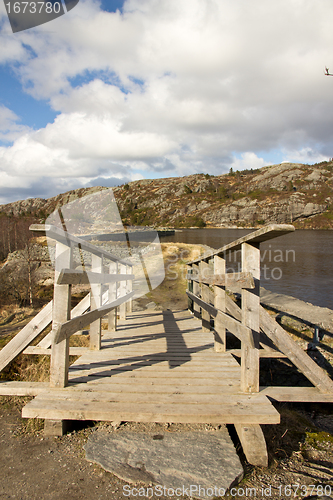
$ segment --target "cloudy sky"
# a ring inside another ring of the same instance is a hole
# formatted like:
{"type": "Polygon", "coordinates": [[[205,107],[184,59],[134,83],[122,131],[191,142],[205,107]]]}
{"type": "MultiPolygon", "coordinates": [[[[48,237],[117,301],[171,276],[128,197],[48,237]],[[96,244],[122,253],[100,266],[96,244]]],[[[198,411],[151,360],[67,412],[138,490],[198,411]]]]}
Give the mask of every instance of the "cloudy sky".
{"type": "Polygon", "coordinates": [[[0,203],[31,197],[46,197],[78,187],[95,185],[114,186],[131,180],[185,175],[202,172],[217,175],[235,169],[255,168],[284,161],[313,163],[333,157],[333,77],[324,76],[325,65],[333,70],[333,9],[331,0],[169,0],[80,0],[79,4],[67,14],[42,26],[17,33],[12,33],[3,2],[0,3],[0,203]]]}

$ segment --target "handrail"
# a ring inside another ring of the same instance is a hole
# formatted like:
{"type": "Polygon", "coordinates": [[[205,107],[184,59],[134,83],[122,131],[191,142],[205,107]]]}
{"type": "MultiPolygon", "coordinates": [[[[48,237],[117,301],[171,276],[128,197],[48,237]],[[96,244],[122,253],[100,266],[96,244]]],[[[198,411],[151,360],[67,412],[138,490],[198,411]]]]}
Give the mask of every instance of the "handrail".
{"type": "Polygon", "coordinates": [[[235,273],[231,272],[232,273],[220,274],[206,274],[208,273],[200,274],[198,273],[188,274],[186,279],[201,283],[212,285],[216,285],[230,287],[237,286],[241,288],[255,288],[254,280],[251,273],[245,273],[239,272],[235,273]]]}
{"type": "Polygon", "coordinates": [[[136,293],[133,291],[123,296],[122,296],[115,300],[111,303],[106,304],[89,312],[85,313],[80,316],[73,318],[64,323],[60,324],[55,330],[54,338],[54,342],[57,344],[66,339],[67,339],[77,331],[83,329],[91,323],[103,317],[113,309],[127,301],[136,293]]]}
{"type": "Polygon", "coordinates": [[[206,261],[216,255],[219,256],[227,251],[235,251],[240,249],[243,243],[249,243],[253,245],[256,245],[269,240],[288,233],[295,231],[295,227],[291,225],[285,224],[271,224],[260,229],[256,231],[250,233],[212,252],[208,252],[204,254],[200,257],[188,263],[189,265],[196,264],[202,261],[206,261]]]}
{"type": "Polygon", "coordinates": [[[120,258],[114,255],[107,251],[103,248],[98,247],[82,239],[52,225],[33,224],[28,228],[33,232],[39,234],[39,236],[46,236],[59,242],[69,247],[73,243],[79,245],[81,249],[91,253],[97,256],[103,256],[112,261],[121,263],[128,266],[132,266],[131,262],[120,258]]]}
{"type": "Polygon", "coordinates": [[[226,329],[241,341],[241,391],[246,392],[259,392],[259,360],[261,356],[268,357],[287,356],[301,372],[323,393],[333,393],[333,383],[324,371],[297,345],[274,319],[260,306],[260,243],[295,230],[293,226],[273,224],[260,229],[224,246],[217,250],[204,255],[188,264],[188,289],[187,293],[190,303],[190,308],[194,314],[201,317],[203,330],[211,330],[211,317],[214,321],[215,351],[226,352],[226,329]],[[241,249],[242,273],[225,273],[225,259],[221,256],[228,250],[233,251],[241,249]],[[241,289],[241,309],[226,294],[226,286],[238,285],[241,289]],[[214,270],[207,262],[214,258],[214,270]]]}
{"type": "Polygon", "coordinates": [[[30,230],[40,235],[44,235],[55,240],[55,266],[54,293],[52,315],[52,331],[50,336],[52,340],[50,378],[50,387],[65,387],[68,383],[69,355],[69,337],[78,331],[90,325],[90,350],[101,350],[101,319],[108,314],[109,329],[116,330],[117,311],[118,307],[120,319],[126,319],[126,310],[131,311],[131,301],[135,293],[132,289],[132,283],[135,277],[131,272],[134,264],[126,260],[119,258],[107,251],[52,225],[30,225],[30,230]],[[71,288],[75,284],[90,284],[91,291],[89,295],[90,303],[90,311],[85,313],[83,310],[77,317],[70,317],[71,288]],[[90,271],[73,269],[73,257],[76,246],[81,250],[91,253],[91,264],[90,271]],[[108,304],[102,305],[102,285],[108,285],[108,304]],[[108,273],[104,273],[103,258],[111,260],[108,273]]]}
{"type": "Polygon", "coordinates": [[[92,284],[90,283],[106,284],[123,281],[131,281],[135,279],[135,274],[103,274],[80,270],[62,269],[57,280],[57,284],[92,284]]]}
{"type": "Polygon", "coordinates": [[[215,307],[199,298],[191,293],[187,291],[186,293],[190,299],[194,301],[209,313],[214,318],[220,317],[224,322],[226,326],[229,330],[232,333],[240,340],[250,347],[254,347],[253,337],[252,334],[251,329],[241,323],[228,314],[224,313],[215,307]]]}
{"type": "Polygon", "coordinates": [[[295,230],[293,226],[272,224],[242,237],[212,252],[207,253],[188,264],[188,294],[190,307],[197,316],[201,316],[203,330],[208,332],[211,328],[211,318],[214,318],[215,352],[226,352],[227,330],[241,340],[242,347],[241,352],[241,385],[240,390],[246,393],[255,393],[259,391],[260,331],[260,243],[295,230]],[[226,273],[226,251],[235,251],[241,249],[242,272],[241,276],[246,279],[240,284],[242,300],[241,319],[238,314],[233,318],[227,314],[228,302],[226,292],[226,286],[228,282],[235,282],[240,276],[234,273],[226,273]],[[214,294],[213,300],[211,290],[210,286],[213,286],[214,294]],[[213,260],[213,271],[210,265],[213,260]],[[206,278],[212,276],[212,280],[206,278]]]}

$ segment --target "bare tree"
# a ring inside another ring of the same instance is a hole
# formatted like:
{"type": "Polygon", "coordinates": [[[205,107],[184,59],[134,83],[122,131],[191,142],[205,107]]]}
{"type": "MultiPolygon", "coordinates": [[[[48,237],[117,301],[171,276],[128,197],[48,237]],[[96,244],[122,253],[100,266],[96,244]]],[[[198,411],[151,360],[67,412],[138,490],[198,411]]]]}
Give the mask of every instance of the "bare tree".
{"type": "Polygon", "coordinates": [[[2,302],[15,302],[21,306],[29,305],[33,307],[36,286],[34,272],[38,266],[34,253],[34,245],[29,227],[31,221],[25,218],[15,217],[0,217],[0,234],[3,242],[0,246],[2,257],[7,259],[7,261],[0,270],[0,291],[2,302]],[[9,260],[8,257],[9,251],[16,252],[9,260]]]}

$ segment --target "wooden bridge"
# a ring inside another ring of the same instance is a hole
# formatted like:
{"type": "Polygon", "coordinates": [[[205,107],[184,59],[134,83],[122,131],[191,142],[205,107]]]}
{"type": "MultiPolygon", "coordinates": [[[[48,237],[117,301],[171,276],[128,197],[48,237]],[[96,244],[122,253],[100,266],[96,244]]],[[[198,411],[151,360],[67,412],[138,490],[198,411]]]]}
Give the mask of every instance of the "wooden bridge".
{"type": "Polygon", "coordinates": [[[30,382],[0,382],[0,394],[33,395],[34,399],[23,408],[22,417],[44,419],[47,433],[62,434],[66,420],[82,420],[234,424],[249,463],[267,466],[267,452],[261,424],[279,424],[280,417],[270,400],[333,402],[333,383],[326,373],[297,345],[260,304],[260,243],[295,230],[291,225],[270,225],[237,240],[188,264],[188,285],[189,311],[132,312],[133,282],[135,288],[135,275],[130,262],[118,258],[103,249],[51,226],[34,226],[30,229],[56,240],[54,299],[0,352],[0,371],[22,352],[29,354],[49,354],[51,358],[50,383],[30,382]],[[269,358],[286,357],[312,382],[313,387],[259,387],[260,361],[262,357],[269,358]],[[72,269],[73,251],[75,246],[92,254],[91,268],[88,272],[72,269]],[[71,312],[70,307],[71,285],[76,283],[91,283],[91,291],[71,312]],[[90,326],[90,348],[69,348],[69,336],[90,326]],[[225,273],[227,253],[241,250],[242,273],[225,273]],[[236,284],[241,291],[241,308],[236,305],[225,291],[236,284]],[[241,350],[229,350],[227,343],[227,331],[241,341],[241,350]],[[69,367],[69,354],[79,355],[78,360],[69,367]],[[108,320],[108,330],[101,330],[101,318],[108,320]],[[52,323],[52,331],[43,337],[43,332],[52,323]],[[30,345],[36,338],[40,339],[35,347],[30,345]],[[104,273],[108,262],[108,273],[104,273]]]}

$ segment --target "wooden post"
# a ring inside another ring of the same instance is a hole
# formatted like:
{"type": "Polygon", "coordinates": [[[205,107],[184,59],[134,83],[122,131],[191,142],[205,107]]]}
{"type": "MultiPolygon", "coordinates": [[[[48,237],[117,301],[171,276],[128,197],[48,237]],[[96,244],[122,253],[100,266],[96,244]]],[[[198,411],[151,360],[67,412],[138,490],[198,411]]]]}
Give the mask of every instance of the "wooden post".
{"type": "MultiPolygon", "coordinates": [[[[226,330],[223,322],[218,315],[214,321],[215,327],[215,339],[214,350],[217,352],[226,352],[226,330]]],[[[225,287],[221,286],[214,286],[214,304],[216,308],[223,312],[227,311],[226,310],[225,287]]],[[[214,258],[214,275],[224,275],[226,271],[226,266],[225,259],[215,255],[214,258]]]]}
{"type": "Polygon", "coordinates": [[[256,424],[249,425],[239,424],[235,424],[235,428],[242,445],[244,453],[247,459],[250,464],[262,467],[268,467],[268,456],[265,438],[262,431],[260,425],[256,424]]]}
{"type": "MultiPolygon", "coordinates": [[[[101,318],[91,323],[90,328],[90,350],[101,350],[101,318]]],[[[102,297],[101,290],[101,284],[93,283],[91,286],[91,311],[101,306],[102,297]]],[[[103,264],[102,257],[92,254],[91,257],[92,258],[91,269],[92,272],[101,273],[103,272],[103,264]]]]}
{"type": "MultiPolygon", "coordinates": [[[[201,312],[202,322],[202,328],[203,332],[207,332],[210,331],[210,314],[202,308],[201,312]]],[[[201,296],[202,300],[209,303],[210,292],[209,287],[209,286],[202,283],[201,284],[201,296]]],[[[200,274],[204,275],[206,268],[208,271],[209,267],[208,263],[201,261],[199,264],[199,270],[200,274]]]]}
{"type": "MultiPolygon", "coordinates": [[[[194,295],[200,296],[201,289],[200,288],[200,284],[197,282],[193,282],[193,291],[194,295]]],[[[194,303],[193,306],[193,310],[195,318],[200,316],[200,307],[198,304],[194,303]]],[[[194,273],[199,273],[199,266],[195,264],[193,264],[192,267],[192,269],[194,273]]]]}
{"type": "MultiPolygon", "coordinates": [[[[56,243],[55,264],[55,271],[53,309],[53,313],[52,330],[56,330],[58,326],[70,319],[71,285],[61,285],[57,284],[58,277],[63,268],[71,268],[72,262],[72,247],[59,242],[56,243]]],[[[50,386],[56,388],[66,387],[68,383],[69,353],[69,340],[66,339],[57,344],[52,342],[50,373],[50,386]]]]}
{"type": "MultiPolygon", "coordinates": [[[[193,280],[189,279],[187,281],[187,290],[192,293],[193,293],[193,280]]],[[[192,300],[188,297],[188,310],[193,313],[194,308],[194,304],[192,300]]],[[[188,277],[192,274],[193,270],[191,265],[187,265],[186,268],[188,277]]]]}
{"type": "MultiPolygon", "coordinates": [[[[111,310],[108,315],[108,329],[111,331],[116,331],[117,327],[117,308],[111,310]]],[[[113,282],[115,283],[110,283],[109,287],[108,298],[109,302],[111,302],[117,298],[117,282],[113,282]]],[[[117,274],[118,270],[118,266],[117,262],[112,262],[109,266],[109,273],[112,274],[117,274]]]]}
{"type": "Polygon", "coordinates": [[[242,323],[252,329],[253,340],[254,348],[242,342],[241,349],[241,391],[248,393],[252,393],[259,392],[259,361],[260,319],[259,321],[260,309],[260,251],[259,244],[242,243],[242,272],[252,272],[255,284],[255,289],[242,289],[242,323]]]}
{"type": "MultiPolygon", "coordinates": [[[[132,312],[132,298],[126,302],[126,310],[128,314],[131,314],[132,312]]],[[[128,280],[126,283],[127,294],[128,293],[130,293],[132,291],[133,287],[133,282],[132,280],[128,280]]],[[[126,272],[127,274],[131,274],[132,272],[132,266],[126,266],[126,272]]]]}
{"type": "MultiPolygon", "coordinates": [[[[121,320],[126,320],[126,303],[124,303],[119,306],[119,316],[121,320]]],[[[123,296],[126,295],[126,281],[120,281],[119,294],[119,296],[123,296]]],[[[120,274],[126,274],[126,265],[122,264],[120,264],[120,274]]]]}

